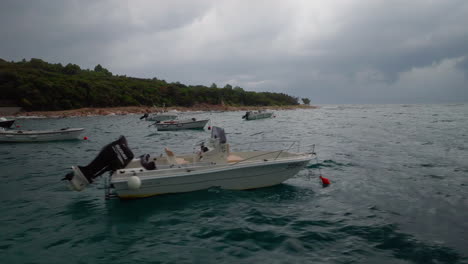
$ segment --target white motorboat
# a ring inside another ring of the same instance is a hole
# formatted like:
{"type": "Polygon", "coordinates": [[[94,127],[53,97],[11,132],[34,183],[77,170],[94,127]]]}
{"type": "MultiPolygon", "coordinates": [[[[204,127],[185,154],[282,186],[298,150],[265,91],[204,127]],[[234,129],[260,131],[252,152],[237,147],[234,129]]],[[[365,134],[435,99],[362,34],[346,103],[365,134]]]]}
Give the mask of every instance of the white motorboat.
{"type": "Polygon", "coordinates": [[[174,120],[178,119],[178,116],[174,114],[171,114],[166,112],[164,113],[149,113],[151,114],[146,113],[141,117],[140,118],[140,119],[144,119],[147,121],[159,121],[174,120]]]}
{"type": "Polygon", "coordinates": [[[30,142],[53,141],[66,140],[77,139],[79,135],[83,132],[84,128],[64,128],[57,130],[0,130],[0,142],[30,142]]]}
{"type": "Polygon", "coordinates": [[[258,110],[260,111],[247,111],[245,115],[241,118],[248,120],[255,120],[260,119],[269,118],[273,116],[273,112],[271,112],[263,110],[258,110]]]}
{"type": "Polygon", "coordinates": [[[204,129],[209,120],[210,119],[199,120],[192,118],[193,119],[181,120],[172,120],[157,122],[153,124],[157,127],[158,131],[180,130],[187,129],[204,129]]]}
{"type": "Polygon", "coordinates": [[[269,151],[231,151],[223,129],[213,126],[211,137],[207,143],[201,143],[199,152],[193,154],[177,155],[170,150],[166,148],[164,154],[154,156],[147,154],[135,159],[123,136],[105,147],[95,159],[87,166],[72,166],[72,172],[68,173],[63,180],[68,180],[72,190],[81,191],[106,171],[111,171],[105,182],[106,197],[118,197],[124,199],[140,198],[163,194],[195,191],[215,187],[226,189],[240,190],[260,188],[279,184],[292,177],[305,167],[308,162],[314,157],[314,153],[289,152],[295,142],[285,149],[269,151]]]}
{"type": "Polygon", "coordinates": [[[13,124],[15,121],[15,119],[13,119],[9,120],[3,117],[0,117],[0,128],[10,128],[13,124]]]}

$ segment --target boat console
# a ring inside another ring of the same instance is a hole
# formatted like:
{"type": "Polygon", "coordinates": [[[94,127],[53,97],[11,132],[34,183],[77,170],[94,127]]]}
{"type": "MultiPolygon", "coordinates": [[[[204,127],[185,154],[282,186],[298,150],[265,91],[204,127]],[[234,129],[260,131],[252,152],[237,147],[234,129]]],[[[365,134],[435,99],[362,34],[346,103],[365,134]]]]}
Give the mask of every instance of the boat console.
{"type": "Polygon", "coordinates": [[[140,156],[140,162],[141,166],[147,170],[155,170],[156,168],[155,162],[154,161],[150,161],[150,156],[149,154],[145,154],[140,156]]]}

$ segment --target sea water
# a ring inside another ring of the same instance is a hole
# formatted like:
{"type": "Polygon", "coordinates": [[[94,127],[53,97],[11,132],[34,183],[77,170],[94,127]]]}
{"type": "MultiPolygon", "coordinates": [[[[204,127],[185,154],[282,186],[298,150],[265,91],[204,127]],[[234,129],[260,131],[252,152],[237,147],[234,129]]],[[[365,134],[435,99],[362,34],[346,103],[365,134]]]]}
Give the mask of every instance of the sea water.
{"type": "MultiPolygon", "coordinates": [[[[166,146],[176,153],[191,153],[196,143],[209,137],[210,130],[159,132],[148,122],[140,120],[138,115],[37,119],[19,119],[16,124],[22,129],[54,129],[66,127],[84,127],[87,140],[35,143],[0,143],[0,263],[394,263],[468,263],[468,104],[448,105],[323,105],[319,109],[275,111],[276,118],[251,121],[242,121],[243,112],[210,113],[206,112],[187,113],[186,117],[211,118],[211,124],[225,128],[231,145],[260,140],[299,140],[303,146],[314,144],[318,157],[295,177],[278,186],[246,191],[213,189],[127,201],[104,199],[103,179],[99,179],[89,188],[82,192],[70,192],[61,180],[73,165],[87,165],[104,145],[124,135],[136,156],[147,153],[161,153],[166,146]],[[329,178],[332,184],[325,188],[320,184],[319,175],[329,178]]],[[[310,146],[301,150],[310,152],[310,146]]]]}

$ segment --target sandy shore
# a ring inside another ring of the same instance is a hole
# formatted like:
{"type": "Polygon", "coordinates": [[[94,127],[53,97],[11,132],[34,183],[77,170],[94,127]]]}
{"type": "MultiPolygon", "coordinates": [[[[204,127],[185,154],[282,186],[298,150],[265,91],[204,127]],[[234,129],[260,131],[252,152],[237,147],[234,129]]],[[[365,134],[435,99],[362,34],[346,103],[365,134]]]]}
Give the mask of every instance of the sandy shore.
{"type": "MultiPolygon", "coordinates": [[[[60,111],[42,111],[20,112],[17,113],[13,116],[56,117],[88,116],[105,115],[116,115],[139,114],[164,110],[161,108],[143,106],[130,106],[128,107],[120,107],[98,108],[84,108],[60,111]]],[[[241,111],[265,109],[274,110],[283,110],[306,109],[313,109],[318,107],[303,105],[281,106],[267,106],[269,107],[255,106],[251,107],[247,106],[234,106],[212,105],[199,105],[191,107],[167,107],[166,111],[176,110],[180,112],[199,111],[241,111]]]]}

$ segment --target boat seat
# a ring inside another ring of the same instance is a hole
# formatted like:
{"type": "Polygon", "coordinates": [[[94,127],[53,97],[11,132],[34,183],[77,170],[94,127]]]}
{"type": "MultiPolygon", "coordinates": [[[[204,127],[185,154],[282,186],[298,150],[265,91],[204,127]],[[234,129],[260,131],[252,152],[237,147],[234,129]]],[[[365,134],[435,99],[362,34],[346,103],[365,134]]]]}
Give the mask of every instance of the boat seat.
{"type": "Polygon", "coordinates": [[[239,162],[243,160],[245,160],[241,157],[236,155],[231,154],[227,156],[227,162],[239,162]]]}
{"type": "Polygon", "coordinates": [[[237,155],[231,154],[230,151],[230,145],[228,144],[226,144],[227,151],[228,155],[226,159],[227,159],[227,162],[239,162],[245,159],[243,159],[243,158],[237,155]]]}
{"type": "Polygon", "coordinates": [[[145,168],[147,170],[155,170],[156,168],[155,162],[153,161],[149,161],[150,156],[149,154],[145,154],[140,156],[140,162],[143,168],[145,168]]]}
{"type": "Polygon", "coordinates": [[[166,156],[167,154],[167,159],[168,163],[172,165],[179,164],[188,164],[189,162],[182,158],[178,158],[173,154],[175,153],[168,148],[165,148],[166,156]]]}

